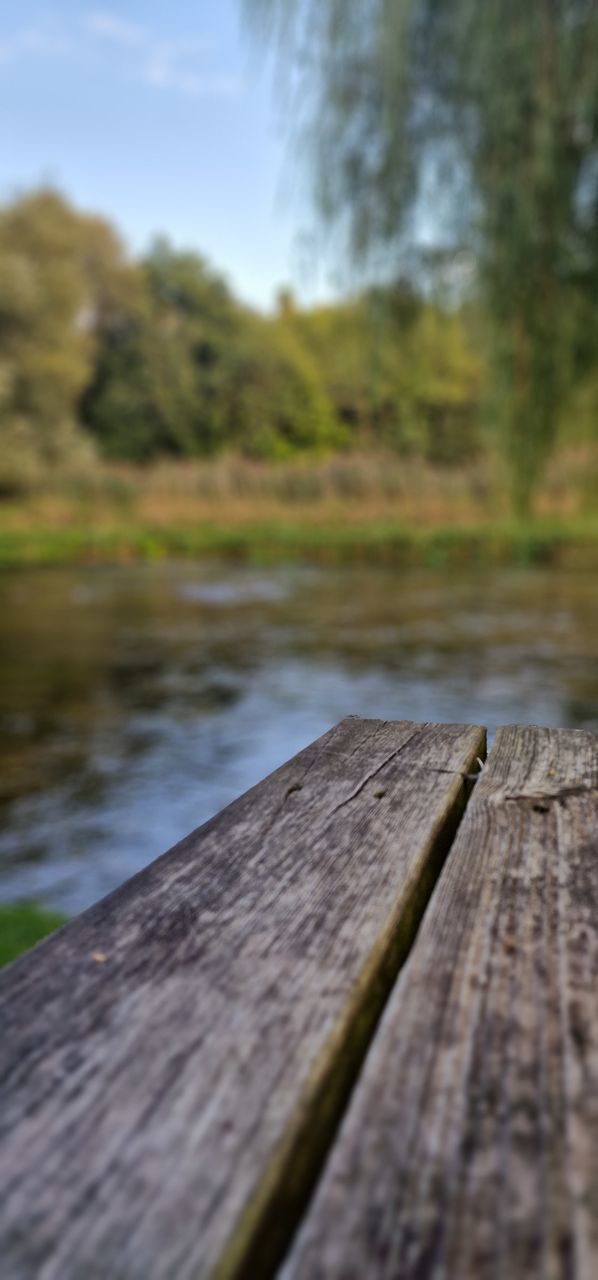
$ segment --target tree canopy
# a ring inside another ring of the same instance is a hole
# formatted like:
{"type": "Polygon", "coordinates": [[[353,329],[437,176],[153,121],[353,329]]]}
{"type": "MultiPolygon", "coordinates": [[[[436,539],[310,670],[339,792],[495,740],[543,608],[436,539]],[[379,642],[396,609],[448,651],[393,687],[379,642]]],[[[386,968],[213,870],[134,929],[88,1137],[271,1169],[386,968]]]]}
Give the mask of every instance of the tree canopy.
{"type": "Polygon", "coordinates": [[[353,260],[384,252],[388,263],[423,239],[475,266],[475,285],[482,304],[491,369],[491,407],[509,470],[514,503],[524,511],[552,443],[562,404],[598,355],[598,5],[589,0],[397,0],[243,0],[258,34],[276,43],[292,73],[291,105],[307,140],[317,206],[324,219],[335,223],[353,260]]]}
{"type": "MultiPolygon", "coordinates": [[[[42,188],[0,209],[0,498],[43,483],[55,472],[89,468],[100,457],[143,465],[157,458],[205,458],[228,450],[256,459],[308,458],[336,450],[393,450],[401,456],[449,467],[463,463],[492,446],[481,414],[489,386],[487,355],[478,304],[436,299],[409,277],[365,289],[342,301],[308,309],[299,307],[287,289],[280,296],[276,312],[264,316],[242,304],[221,275],[197,252],[177,248],[160,237],[140,259],[128,255],[116,230],[104,219],[78,211],[60,193],[42,188]]],[[[598,372],[587,357],[594,338],[589,321],[578,361],[588,367],[559,421],[563,438],[580,442],[594,430],[598,403],[598,372]]],[[[577,307],[591,318],[593,299],[578,286],[577,307]]],[[[574,328],[570,312],[562,320],[574,328]]]]}
{"type": "Polygon", "coordinates": [[[84,438],[77,429],[77,404],[90,376],[101,332],[124,287],[124,252],[118,236],[103,219],[77,213],[56,191],[42,190],[0,209],[0,419],[2,434],[1,487],[35,476],[51,464],[75,459],[85,448],[84,438]]]}

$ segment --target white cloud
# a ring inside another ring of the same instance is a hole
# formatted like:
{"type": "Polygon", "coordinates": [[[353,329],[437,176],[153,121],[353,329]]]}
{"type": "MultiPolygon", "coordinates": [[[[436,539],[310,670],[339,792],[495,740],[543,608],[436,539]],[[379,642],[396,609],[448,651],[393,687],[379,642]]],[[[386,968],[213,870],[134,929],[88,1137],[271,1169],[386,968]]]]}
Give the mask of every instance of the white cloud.
{"type": "Polygon", "coordinates": [[[97,11],[89,14],[86,21],[87,28],[93,34],[127,46],[137,46],[145,44],[150,38],[148,33],[142,26],[123,20],[116,15],[108,11],[97,11]]]}
{"type": "Polygon", "coordinates": [[[188,56],[193,53],[193,46],[185,42],[158,42],[151,46],[142,73],[142,78],[146,84],[158,89],[175,91],[186,96],[216,96],[231,97],[238,96],[242,89],[242,84],[238,76],[229,74],[204,71],[197,67],[197,58],[188,56]]]}
{"type": "MultiPolygon", "coordinates": [[[[108,44],[121,47],[120,70],[135,80],[157,90],[174,92],[187,97],[237,97],[243,90],[242,80],[236,75],[211,69],[214,56],[213,42],[208,38],[191,37],[169,41],[162,40],[145,27],[124,20],[109,10],[90,11],[84,16],[82,26],[67,40],[60,30],[50,25],[25,28],[0,40],[0,65],[31,57],[48,58],[69,54],[85,60],[91,53],[90,40],[97,57],[107,58],[107,51],[102,54],[102,49],[108,44]]],[[[109,65],[114,68],[115,52],[112,48],[109,65]]]]}

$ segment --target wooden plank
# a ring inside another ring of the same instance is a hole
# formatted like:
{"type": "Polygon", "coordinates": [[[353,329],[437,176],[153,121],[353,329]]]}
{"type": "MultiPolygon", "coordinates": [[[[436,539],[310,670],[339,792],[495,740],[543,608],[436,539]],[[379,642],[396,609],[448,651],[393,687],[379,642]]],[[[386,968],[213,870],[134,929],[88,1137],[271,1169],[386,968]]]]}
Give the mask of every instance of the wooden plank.
{"type": "Polygon", "coordinates": [[[0,984],[2,1110],[0,1120],[0,1254],[3,1280],[84,1280],[267,1276],[284,1248],[313,1181],[389,989],[410,942],[464,804],[467,774],[483,749],[484,732],[474,728],[351,720],[343,723],[110,897],[9,969],[0,984]]]}
{"type": "Polygon", "coordinates": [[[491,1280],[595,1278],[598,1266],[598,738],[584,732],[507,727],[499,732],[408,960],[391,995],[316,1196],[283,1273],[285,1280],[491,1280]]]}

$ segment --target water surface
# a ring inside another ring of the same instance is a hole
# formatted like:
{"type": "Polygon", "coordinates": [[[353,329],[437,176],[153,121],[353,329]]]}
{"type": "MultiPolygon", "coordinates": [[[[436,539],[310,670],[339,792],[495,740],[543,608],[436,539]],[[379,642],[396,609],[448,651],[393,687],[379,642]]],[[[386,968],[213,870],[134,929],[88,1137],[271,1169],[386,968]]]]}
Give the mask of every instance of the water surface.
{"type": "Polygon", "coordinates": [[[14,572],[0,576],[0,898],[34,897],[74,913],[102,896],[347,713],[378,717],[482,723],[492,729],[510,721],[598,728],[598,674],[595,657],[598,611],[592,574],[539,570],[477,570],[468,572],[366,568],[325,569],[290,567],[256,569],[171,563],[155,565],[14,572]]]}

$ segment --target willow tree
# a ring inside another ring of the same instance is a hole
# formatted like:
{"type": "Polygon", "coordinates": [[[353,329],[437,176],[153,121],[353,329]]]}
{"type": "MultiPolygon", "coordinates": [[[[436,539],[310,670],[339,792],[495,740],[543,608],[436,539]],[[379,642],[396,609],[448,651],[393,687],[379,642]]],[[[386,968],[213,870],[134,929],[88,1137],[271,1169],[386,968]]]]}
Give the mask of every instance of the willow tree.
{"type": "Polygon", "coordinates": [[[598,4],[593,0],[243,0],[256,31],[277,45],[289,70],[293,106],[299,104],[318,210],[340,230],[353,261],[414,246],[424,223],[426,236],[472,265],[491,340],[493,399],[516,510],[526,512],[554,437],[560,408],[579,359],[597,355],[591,337],[598,332],[596,297],[598,250],[598,4]]]}

